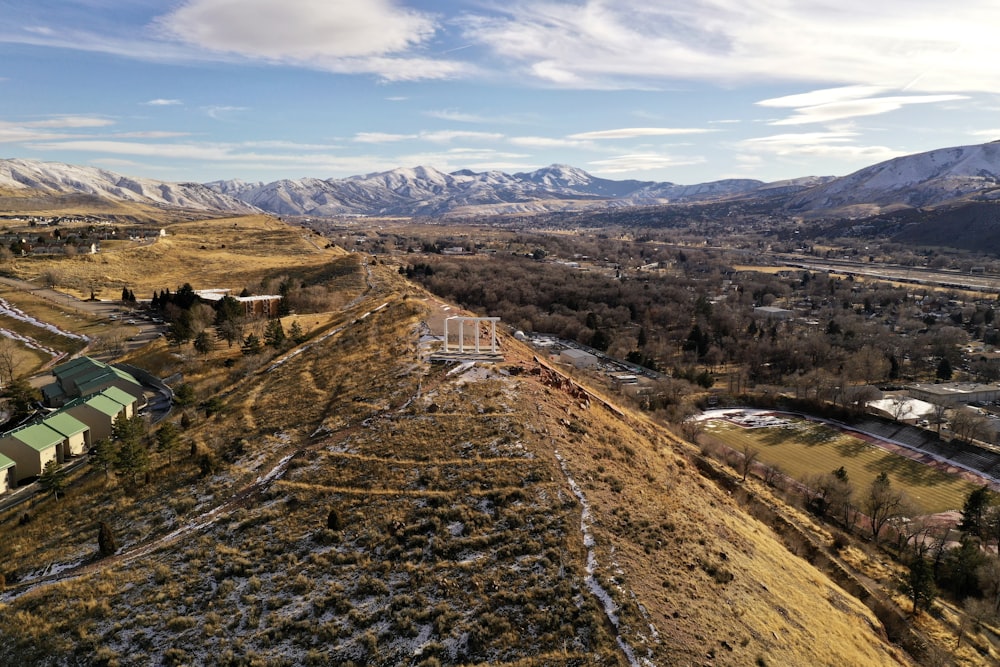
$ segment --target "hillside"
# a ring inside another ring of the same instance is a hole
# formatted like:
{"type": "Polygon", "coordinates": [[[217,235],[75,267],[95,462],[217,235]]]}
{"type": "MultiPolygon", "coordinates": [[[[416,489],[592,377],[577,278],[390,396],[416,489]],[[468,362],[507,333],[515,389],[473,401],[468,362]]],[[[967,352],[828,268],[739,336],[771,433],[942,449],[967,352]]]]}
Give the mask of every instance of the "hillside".
{"type": "MultiPolygon", "coordinates": [[[[339,293],[336,308],[293,317],[307,329],[307,341],[286,352],[243,357],[237,349],[220,348],[206,356],[158,341],[128,359],[164,377],[179,372],[194,386],[199,408],[185,408],[191,425],[183,433],[197,453],[171,460],[157,453],[150,481],[133,490],[92,467],[61,501],[45,500],[28,510],[32,520],[19,526],[25,508],[0,516],[0,556],[7,584],[0,608],[0,664],[518,664],[900,665],[909,660],[888,642],[875,615],[804,559],[790,552],[774,531],[698,470],[697,452],[645,418],[610,404],[537,362],[530,350],[504,335],[502,364],[462,367],[431,364],[428,334],[440,332],[442,317],[455,312],[404,281],[393,269],[355,254],[336,259],[337,277],[306,271],[302,279],[326,281],[339,293]],[[108,522],[121,548],[113,558],[96,560],[98,521],[108,522]]],[[[167,266],[202,232],[195,226],[145,266],[167,266]]],[[[257,275],[256,259],[230,257],[234,274],[257,275]]],[[[271,246],[290,272],[298,259],[271,246]]],[[[824,541],[829,538],[802,517],[802,529],[824,541]]]]}

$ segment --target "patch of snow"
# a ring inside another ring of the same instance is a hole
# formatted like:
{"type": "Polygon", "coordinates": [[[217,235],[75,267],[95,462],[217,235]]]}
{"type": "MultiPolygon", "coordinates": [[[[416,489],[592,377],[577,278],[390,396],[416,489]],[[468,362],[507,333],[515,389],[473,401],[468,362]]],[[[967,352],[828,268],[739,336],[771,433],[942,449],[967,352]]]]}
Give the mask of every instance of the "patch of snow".
{"type": "Polygon", "coordinates": [[[39,320],[25,313],[5,300],[0,297],[0,314],[7,316],[12,318],[65,337],[78,340],[89,341],[89,338],[83,335],[73,333],[65,331],[54,325],[39,320]]]}

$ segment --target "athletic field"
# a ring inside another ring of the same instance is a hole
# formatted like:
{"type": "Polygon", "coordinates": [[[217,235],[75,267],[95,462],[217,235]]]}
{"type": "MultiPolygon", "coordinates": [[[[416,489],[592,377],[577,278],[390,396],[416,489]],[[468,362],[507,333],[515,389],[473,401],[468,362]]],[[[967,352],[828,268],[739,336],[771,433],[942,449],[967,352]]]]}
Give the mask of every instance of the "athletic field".
{"type": "Polygon", "coordinates": [[[778,415],[778,419],[767,421],[756,419],[749,428],[721,419],[710,419],[704,432],[740,453],[746,444],[759,451],[758,459],[762,464],[777,465],[787,475],[804,482],[810,477],[844,467],[855,490],[855,502],[859,503],[867,487],[880,472],[886,471],[894,487],[904,491],[921,514],[930,514],[950,510],[961,510],[968,494],[978,486],[964,479],[883,449],[859,437],[840,431],[833,427],[791,416],[778,415]]]}

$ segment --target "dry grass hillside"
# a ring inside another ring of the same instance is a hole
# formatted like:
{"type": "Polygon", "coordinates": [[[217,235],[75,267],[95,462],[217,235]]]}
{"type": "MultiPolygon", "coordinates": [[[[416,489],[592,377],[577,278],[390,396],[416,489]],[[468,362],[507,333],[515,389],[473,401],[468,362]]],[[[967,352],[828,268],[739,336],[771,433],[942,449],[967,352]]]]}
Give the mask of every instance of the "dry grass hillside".
{"type": "Polygon", "coordinates": [[[428,362],[430,325],[441,320],[441,306],[384,266],[354,254],[342,259],[271,220],[241,221],[224,248],[210,247],[233,221],[199,223],[120,262],[99,263],[107,279],[154,290],[150,266],[177,282],[185,269],[207,281],[233,275],[249,281],[295,268],[321,280],[326,261],[350,262],[352,275],[339,275],[340,305],[327,312],[299,317],[309,336],[299,347],[247,357],[224,346],[205,356],[158,341],[130,356],[129,361],[164,376],[179,372],[195,387],[200,407],[188,410],[183,456],[155,455],[151,478],[135,490],[95,469],[77,475],[66,499],[39,501],[23,524],[24,507],[0,516],[0,558],[8,586],[0,601],[0,664],[63,665],[436,665],[907,665],[910,658],[889,642],[875,614],[786,545],[789,541],[745,509],[745,490],[727,491],[691,448],[643,417],[609,404],[535,360],[530,349],[503,337],[504,363],[456,367],[428,362]],[[112,558],[96,558],[99,521],[111,526],[120,548],[112,558]]]}
{"type": "Polygon", "coordinates": [[[92,255],[69,257],[40,256],[14,260],[11,272],[22,279],[37,280],[43,276],[62,290],[86,298],[91,289],[96,289],[100,298],[116,298],[122,287],[128,287],[140,298],[150,298],[154,290],[175,289],[186,282],[197,289],[242,287],[258,284],[264,278],[282,273],[302,275],[321,272],[330,260],[347,254],[308,230],[293,228],[272,217],[260,215],[176,223],[167,227],[167,235],[148,242],[112,242],[108,251],[92,255]]]}

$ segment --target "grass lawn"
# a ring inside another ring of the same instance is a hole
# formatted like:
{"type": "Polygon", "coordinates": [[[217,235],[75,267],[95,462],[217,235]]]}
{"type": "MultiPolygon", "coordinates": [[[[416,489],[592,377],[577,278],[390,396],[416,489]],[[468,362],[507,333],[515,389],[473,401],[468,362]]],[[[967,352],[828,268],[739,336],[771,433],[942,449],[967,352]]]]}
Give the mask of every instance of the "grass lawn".
{"type": "Polygon", "coordinates": [[[922,514],[961,509],[967,496],[977,486],[958,477],[884,450],[855,437],[824,425],[788,417],[789,426],[748,429],[720,420],[709,421],[705,432],[739,452],[747,444],[759,450],[759,460],[766,464],[777,465],[787,474],[802,481],[814,475],[830,472],[843,465],[859,497],[881,471],[886,471],[895,487],[903,489],[922,514]]]}

